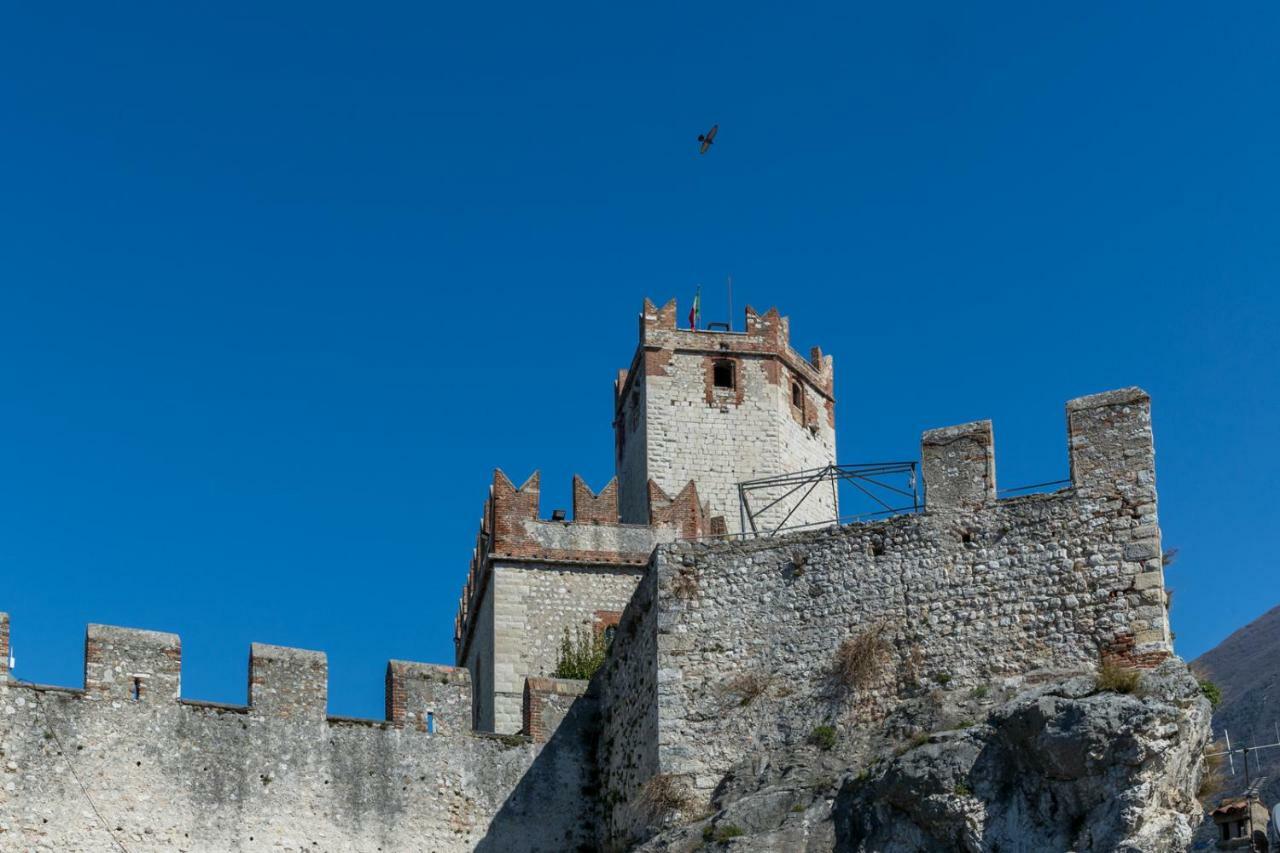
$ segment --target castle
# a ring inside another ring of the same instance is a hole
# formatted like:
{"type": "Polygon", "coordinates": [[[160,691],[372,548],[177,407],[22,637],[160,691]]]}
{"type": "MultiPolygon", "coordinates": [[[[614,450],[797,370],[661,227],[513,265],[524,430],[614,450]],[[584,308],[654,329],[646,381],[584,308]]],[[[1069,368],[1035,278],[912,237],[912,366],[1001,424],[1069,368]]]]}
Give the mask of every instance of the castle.
{"type": "Polygon", "coordinates": [[[786,492],[748,518],[738,484],[767,475],[822,469],[835,462],[833,364],[815,348],[808,360],[791,351],[786,319],[748,310],[745,332],[677,329],[676,305],[644,302],[637,353],[615,384],[616,479],[596,493],[575,479],[572,519],[540,519],[537,473],[520,486],[495,473],[455,623],[456,667],[392,661],[387,666],[385,720],[329,716],[324,653],[254,644],[249,653],[247,704],[226,706],[181,696],[181,641],[173,634],[93,625],[87,629],[83,688],[50,687],[13,680],[8,670],[9,618],[0,622],[0,849],[113,850],[585,850],[622,847],[649,836],[662,819],[649,794],[659,780],[696,808],[744,759],[797,745],[818,725],[844,735],[885,715],[914,690],[970,690],[1038,668],[1089,668],[1106,661],[1153,667],[1172,653],[1163,580],[1149,398],[1135,387],[1072,400],[1066,410],[1071,479],[1047,491],[1002,498],[996,487],[994,436],[987,420],[927,431],[917,467],[927,490],[923,504],[874,520],[841,525],[837,491],[786,492]],[[886,637],[886,663],[854,691],[832,692],[827,674],[840,643],[871,631],[886,637]],[[579,626],[610,633],[606,662],[589,682],[552,678],[560,638],[579,626]],[[753,701],[725,701],[750,681],[753,701]]]}
{"type": "MultiPolygon", "coordinates": [[[[660,308],[645,300],[639,323],[639,343],[629,368],[619,371],[614,387],[615,478],[596,494],[575,476],[571,522],[539,519],[539,475],[535,472],[519,489],[500,471],[495,472],[455,624],[456,664],[469,670],[475,687],[474,726],[485,731],[516,732],[521,726],[525,678],[551,674],[564,632],[586,625],[601,633],[615,626],[657,544],[742,532],[737,484],[763,475],[822,468],[835,462],[835,420],[832,359],[815,347],[807,361],[790,348],[788,322],[774,309],[762,315],[747,307],[744,333],[678,329],[675,300],[660,308]]],[[[798,494],[773,506],[762,520],[788,518],[789,528],[830,522],[837,517],[836,494],[822,489],[803,501],[798,494]]]]}

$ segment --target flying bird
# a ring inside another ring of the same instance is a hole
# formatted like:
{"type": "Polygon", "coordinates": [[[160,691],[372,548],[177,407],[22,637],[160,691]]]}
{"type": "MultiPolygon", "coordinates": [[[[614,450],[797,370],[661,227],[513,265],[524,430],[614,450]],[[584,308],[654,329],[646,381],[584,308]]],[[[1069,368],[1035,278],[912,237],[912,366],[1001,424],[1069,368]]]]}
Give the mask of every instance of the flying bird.
{"type": "Polygon", "coordinates": [[[705,154],[709,150],[718,131],[718,124],[714,124],[706,134],[697,136],[697,140],[701,143],[700,150],[700,154],[705,154]]]}

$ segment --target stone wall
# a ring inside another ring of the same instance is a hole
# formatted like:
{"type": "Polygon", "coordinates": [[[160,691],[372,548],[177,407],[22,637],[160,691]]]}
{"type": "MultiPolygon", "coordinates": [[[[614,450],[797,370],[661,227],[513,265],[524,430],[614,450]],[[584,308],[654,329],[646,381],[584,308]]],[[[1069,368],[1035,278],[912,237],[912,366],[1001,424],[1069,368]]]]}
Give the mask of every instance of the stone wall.
{"type": "MultiPolygon", "coordinates": [[[[644,476],[672,496],[692,480],[713,515],[724,516],[731,532],[739,529],[738,483],[747,479],[820,467],[835,462],[834,399],[832,395],[833,362],[815,349],[809,361],[789,349],[787,321],[773,309],[762,315],[747,308],[746,331],[737,333],[696,331],[677,328],[675,301],[659,309],[646,300],[641,325],[641,341],[635,360],[618,388],[615,427],[621,430],[618,473],[623,521],[642,522],[644,476]],[[716,363],[724,363],[733,374],[733,388],[717,388],[714,379],[716,363]],[[643,464],[634,454],[637,443],[644,446],[643,464]]],[[[836,518],[833,495],[821,490],[800,505],[787,525],[828,522],[836,518]]],[[[779,521],[799,500],[795,497],[783,500],[764,520],[779,521]]]]}
{"type": "Polygon", "coordinates": [[[997,501],[990,423],[984,422],[925,433],[922,451],[928,511],[868,524],[747,542],[685,543],[658,548],[646,584],[656,591],[658,756],[655,772],[678,775],[705,797],[735,763],[756,752],[803,741],[818,724],[848,728],[878,718],[903,698],[933,690],[966,690],[1043,667],[1090,667],[1105,659],[1150,666],[1171,654],[1162,576],[1148,398],[1136,388],[1072,401],[1068,408],[1073,484],[1057,492],[997,501]],[[875,660],[869,676],[855,684],[838,672],[842,643],[860,638],[875,660]]]}
{"type": "Polygon", "coordinates": [[[476,731],[495,732],[495,705],[493,699],[495,687],[494,668],[494,620],[493,597],[491,590],[491,574],[474,612],[469,616],[472,621],[465,656],[457,663],[471,674],[473,688],[473,701],[472,724],[476,731]]]}
{"type": "Polygon", "coordinates": [[[588,681],[582,680],[541,677],[530,677],[525,683],[523,703],[523,731],[536,743],[546,743],[559,728],[577,701],[587,692],[588,681]]]}
{"type": "MultiPolygon", "coordinates": [[[[0,688],[0,849],[79,851],[175,851],[328,850],[361,851],[564,850],[592,840],[595,807],[581,792],[593,783],[594,732],[584,715],[545,732],[555,750],[520,739],[472,735],[470,728],[470,685],[465,670],[393,661],[387,671],[387,719],[380,722],[327,716],[324,654],[255,644],[251,652],[249,705],[239,706],[179,700],[181,663],[177,636],[91,625],[87,635],[84,689],[41,687],[9,679],[0,688]]],[[[0,613],[0,630],[8,630],[7,617],[0,613]]]]}
{"type": "Polygon", "coordinates": [[[596,629],[598,614],[622,611],[630,599],[641,576],[642,568],[579,566],[560,564],[498,562],[494,567],[494,705],[493,726],[497,732],[516,732],[521,730],[524,683],[527,677],[548,676],[554,672],[566,628],[573,636],[581,628],[596,629]]]}
{"type": "Polygon", "coordinates": [[[605,664],[592,680],[591,688],[599,697],[602,717],[597,755],[601,809],[600,838],[604,847],[629,838],[650,822],[652,816],[644,805],[643,786],[659,772],[658,692],[659,688],[658,649],[659,638],[656,575],[651,569],[644,576],[622,616],[605,664]]]}

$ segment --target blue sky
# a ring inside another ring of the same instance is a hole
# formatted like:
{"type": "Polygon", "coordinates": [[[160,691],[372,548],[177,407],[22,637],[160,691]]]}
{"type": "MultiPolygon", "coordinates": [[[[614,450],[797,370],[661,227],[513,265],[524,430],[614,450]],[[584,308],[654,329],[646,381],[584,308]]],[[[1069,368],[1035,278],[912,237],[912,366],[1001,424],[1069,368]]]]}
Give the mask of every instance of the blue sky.
{"type": "Polygon", "coordinates": [[[848,462],[916,457],[921,429],[992,417],[1002,487],[1067,476],[1063,402],[1074,396],[1137,383],[1153,395],[1163,531],[1180,556],[1169,572],[1179,650],[1191,658],[1277,602],[1280,348],[1278,341],[1280,8],[1273,4],[981,4],[708,4],[541,4],[9,4],[0,17],[0,609],[10,612],[20,678],[78,685],[87,621],[176,631],[183,636],[186,696],[243,702],[248,643],[258,640],[327,650],[333,713],[378,716],[387,658],[452,661],[452,616],[493,466],[519,480],[541,467],[544,511],[568,505],[573,472],[599,487],[612,475],[611,378],[630,359],[641,298],[689,300],[703,282],[708,320],[724,319],[719,284],[731,273],[737,301],[790,314],[796,347],[820,344],[836,358],[839,458],[848,462]],[[713,153],[699,158],[694,137],[713,121],[722,127],[713,153]]]}

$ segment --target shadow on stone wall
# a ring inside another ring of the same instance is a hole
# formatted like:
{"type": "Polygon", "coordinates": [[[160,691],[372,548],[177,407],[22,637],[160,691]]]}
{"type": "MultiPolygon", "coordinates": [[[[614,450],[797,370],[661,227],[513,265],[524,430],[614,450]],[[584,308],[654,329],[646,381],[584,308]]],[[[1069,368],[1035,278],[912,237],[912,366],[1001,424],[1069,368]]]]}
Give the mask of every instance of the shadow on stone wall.
{"type": "Polygon", "coordinates": [[[567,714],[492,820],[488,832],[475,849],[480,853],[586,853],[597,850],[596,828],[600,820],[595,752],[600,730],[600,714],[597,690],[594,685],[589,691],[572,704],[567,714]]]}

